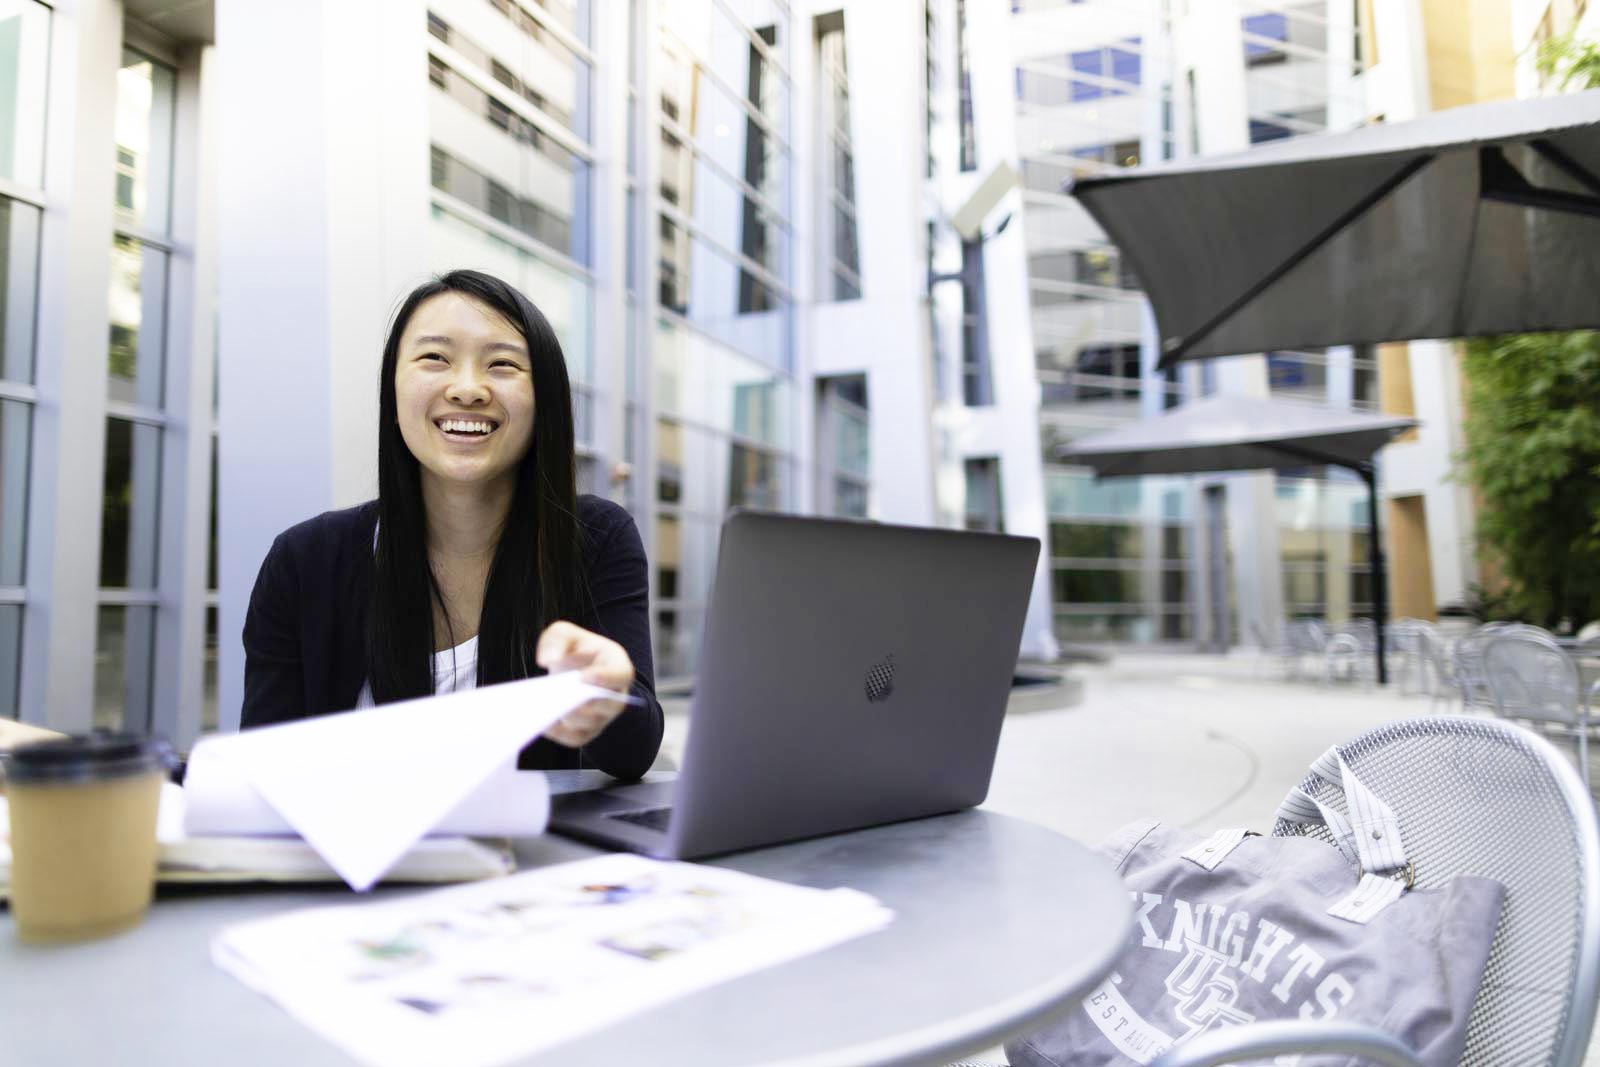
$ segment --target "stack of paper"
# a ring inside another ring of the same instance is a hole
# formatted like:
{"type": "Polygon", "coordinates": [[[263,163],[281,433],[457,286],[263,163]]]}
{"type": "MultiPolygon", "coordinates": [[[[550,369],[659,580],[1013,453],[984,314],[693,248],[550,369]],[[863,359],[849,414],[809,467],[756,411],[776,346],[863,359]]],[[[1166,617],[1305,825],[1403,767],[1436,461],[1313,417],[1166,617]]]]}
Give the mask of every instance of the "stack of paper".
{"type": "MultiPolygon", "coordinates": [[[[300,837],[285,827],[284,834],[255,829],[232,834],[189,835],[184,829],[187,800],[185,789],[167,782],[163,787],[158,823],[158,881],[165,883],[222,883],[248,881],[287,882],[336,882],[342,880],[334,868],[300,837]]],[[[439,883],[481,879],[508,874],[517,869],[507,841],[481,842],[458,836],[428,836],[408,849],[381,877],[385,882],[439,883]]],[[[543,805],[537,818],[542,827],[547,792],[541,788],[536,799],[543,805]]]]}
{"type": "Polygon", "coordinates": [[[543,774],[516,771],[515,760],[520,749],[568,712],[593,698],[621,699],[617,694],[582,683],[579,672],[564,673],[202,739],[190,756],[184,829],[187,835],[297,834],[356,891],[368,889],[428,834],[468,834],[476,836],[529,836],[543,831],[548,815],[548,788],[543,774]]]}
{"type": "Polygon", "coordinates": [[[690,992],[842,942],[887,926],[893,914],[869,896],[850,889],[822,890],[798,887],[716,868],[614,854],[391,901],[306,910],[226,928],[212,941],[213,960],[364,1063],[384,1067],[448,1063],[465,1067],[490,1067],[564,1042],[690,992]]]}
{"type": "MultiPolygon", "coordinates": [[[[172,884],[262,882],[305,883],[341,881],[339,874],[301,838],[295,835],[188,836],[183,832],[184,789],[164,782],[158,818],[157,882],[172,884]]],[[[384,882],[429,883],[459,882],[501,876],[515,871],[515,861],[506,842],[480,842],[464,836],[428,837],[416,843],[383,874],[384,882]]],[[[9,895],[12,863],[7,798],[0,795],[0,901],[9,895]]]]}

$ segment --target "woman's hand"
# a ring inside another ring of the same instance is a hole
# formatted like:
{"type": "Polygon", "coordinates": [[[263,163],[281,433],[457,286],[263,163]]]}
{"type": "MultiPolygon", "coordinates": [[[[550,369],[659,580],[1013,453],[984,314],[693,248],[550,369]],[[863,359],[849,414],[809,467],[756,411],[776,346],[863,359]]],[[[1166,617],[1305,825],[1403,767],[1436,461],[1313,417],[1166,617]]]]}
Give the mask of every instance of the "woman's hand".
{"type": "MultiPolygon", "coordinates": [[[[536,652],[536,663],[552,673],[581,668],[583,682],[625,694],[634,680],[634,668],[626,651],[614,641],[565,621],[558,621],[547,627],[539,637],[536,652]]],[[[626,706],[618,700],[596,699],[589,701],[570,712],[544,732],[543,736],[562,745],[577,748],[595,739],[626,706]]]]}

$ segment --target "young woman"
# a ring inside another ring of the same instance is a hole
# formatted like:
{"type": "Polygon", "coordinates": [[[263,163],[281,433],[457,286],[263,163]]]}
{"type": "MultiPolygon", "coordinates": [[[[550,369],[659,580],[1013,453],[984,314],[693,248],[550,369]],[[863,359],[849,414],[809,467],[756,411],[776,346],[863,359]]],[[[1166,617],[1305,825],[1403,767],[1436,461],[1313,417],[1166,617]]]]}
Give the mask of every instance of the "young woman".
{"type": "Polygon", "coordinates": [[[658,754],[663,716],[654,694],[648,619],[646,560],[634,522],[619,505],[575,491],[574,425],[568,375],[559,343],[543,314],[515,288],[480,272],[459,269],[417,288],[403,301],[386,340],[380,374],[379,499],[302,522],[277,537],[260,570],[245,622],[246,671],[242,726],[249,727],[577,668],[591,683],[644,699],[641,707],[601,699],[573,711],[524,750],[518,764],[528,768],[597,767],[623,779],[641,776],[658,754]]]}

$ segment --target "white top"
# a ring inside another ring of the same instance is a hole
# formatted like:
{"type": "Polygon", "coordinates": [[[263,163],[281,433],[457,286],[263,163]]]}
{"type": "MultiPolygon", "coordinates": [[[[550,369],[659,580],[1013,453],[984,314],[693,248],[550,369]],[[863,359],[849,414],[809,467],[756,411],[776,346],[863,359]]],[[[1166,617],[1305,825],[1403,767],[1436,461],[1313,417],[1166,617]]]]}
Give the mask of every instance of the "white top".
{"type": "MultiPolygon", "coordinates": [[[[435,685],[434,694],[439,695],[475,688],[476,682],[478,651],[478,638],[475,636],[454,647],[434,654],[432,658],[435,685]]],[[[364,682],[356,704],[357,709],[374,707],[374,702],[369,682],[364,682]]]]}

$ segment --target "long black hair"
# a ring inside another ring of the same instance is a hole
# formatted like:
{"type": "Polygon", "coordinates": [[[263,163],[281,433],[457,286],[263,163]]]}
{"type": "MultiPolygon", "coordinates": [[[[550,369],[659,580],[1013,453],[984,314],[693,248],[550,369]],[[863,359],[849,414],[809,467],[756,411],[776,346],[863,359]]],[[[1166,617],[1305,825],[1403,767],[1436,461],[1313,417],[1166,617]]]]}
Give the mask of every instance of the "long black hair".
{"type": "Polygon", "coordinates": [[[527,297],[501,279],[473,270],[454,270],[418,287],[407,296],[393,318],[384,348],[380,380],[378,531],[373,556],[367,628],[368,671],[375,704],[433,694],[432,656],[436,645],[432,606],[444,602],[429,561],[419,462],[405,444],[399,427],[395,381],[401,337],[416,308],[426,299],[445,293],[459,293],[491,307],[524,337],[530,359],[535,405],[532,443],[517,471],[514,496],[489,569],[478,633],[478,684],[490,684],[538,674],[534,661],[535,642],[547,623],[576,615],[585,592],[581,574],[582,543],[576,508],[574,425],[570,383],[562,349],[547,319],[527,297]]]}

